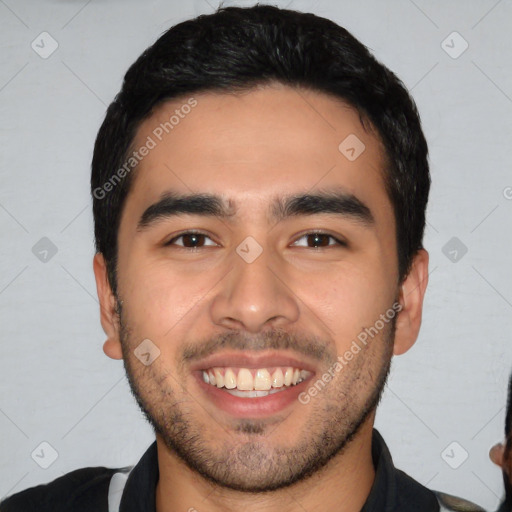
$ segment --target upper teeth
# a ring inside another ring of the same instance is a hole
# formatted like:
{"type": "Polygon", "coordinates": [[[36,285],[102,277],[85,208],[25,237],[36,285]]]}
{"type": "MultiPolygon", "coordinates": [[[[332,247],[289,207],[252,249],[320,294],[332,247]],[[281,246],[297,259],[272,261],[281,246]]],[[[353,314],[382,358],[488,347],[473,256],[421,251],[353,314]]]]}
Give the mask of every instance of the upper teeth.
{"type": "Polygon", "coordinates": [[[203,370],[202,375],[205,382],[220,388],[235,389],[247,391],[256,390],[269,390],[272,388],[280,388],[284,386],[296,385],[306,379],[312,373],[308,371],[290,367],[278,367],[269,369],[265,368],[259,369],[235,368],[228,367],[226,368],[215,367],[207,370],[203,370]]]}

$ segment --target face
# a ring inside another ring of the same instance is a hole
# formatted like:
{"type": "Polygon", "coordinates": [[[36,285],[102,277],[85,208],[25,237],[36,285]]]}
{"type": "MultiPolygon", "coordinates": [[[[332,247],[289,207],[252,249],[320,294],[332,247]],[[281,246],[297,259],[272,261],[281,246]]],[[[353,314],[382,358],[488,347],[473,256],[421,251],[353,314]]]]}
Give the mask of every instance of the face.
{"type": "MultiPolygon", "coordinates": [[[[320,93],[299,91],[283,86],[270,86],[241,94],[197,93],[194,108],[183,108],[189,98],[166,103],[141,125],[133,147],[155,144],[138,165],[124,208],[118,235],[118,297],[122,303],[120,319],[104,313],[101,320],[109,337],[104,350],[110,357],[123,357],[133,394],[157,433],[157,440],[195,472],[223,486],[244,491],[270,490],[283,487],[314,473],[343,449],[349,439],[368,423],[387,376],[391,355],[406,351],[415,340],[421,317],[421,301],[426,284],[426,258],[424,253],[406,281],[399,284],[394,214],[383,185],[383,150],[376,136],[363,128],[356,111],[341,102],[320,93]],[[176,113],[172,128],[161,128],[176,113]]],[[[98,255],[95,268],[103,310],[112,310],[112,296],[105,284],[105,270],[98,255]]]]}

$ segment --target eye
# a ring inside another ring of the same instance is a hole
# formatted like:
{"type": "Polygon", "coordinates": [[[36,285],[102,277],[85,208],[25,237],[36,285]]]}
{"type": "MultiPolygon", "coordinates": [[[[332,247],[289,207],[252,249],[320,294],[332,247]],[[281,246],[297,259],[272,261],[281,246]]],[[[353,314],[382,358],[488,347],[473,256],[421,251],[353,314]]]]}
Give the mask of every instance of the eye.
{"type": "MultiPolygon", "coordinates": [[[[215,246],[217,245],[209,236],[204,233],[193,231],[186,231],[174,237],[164,244],[166,246],[171,246],[173,245],[181,247],[185,249],[196,249],[209,246],[215,246]],[[205,240],[210,240],[212,244],[205,244],[205,240]],[[181,243],[176,242],[181,239],[181,243]]],[[[331,247],[336,245],[345,247],[348,245],[341,240],[327,233],[319,232],[312,232],[304,234],[296,241],[291,245],[298,246],[302,245],[297,243],[299,240],[306,239],[306,247],[315,248],[331,247]],[[328,243],[332,240],[335,243],[328,243]]]]}
{"type": "Polygon", "coordinates": [[[306,247],[312,247],[307,243],[310,242],[318,248],[335,246],[337,245],[346,247],[348,245],[334,236],[327,233],[319,232],[311,232],[303,235],[295,242],[291,245],[298,245],[297,241],[303,239],[307,239],[306,247]],[[334,240],[334,244],[329,244],[329,239],[334,240]]]}
{"type": "MultiPolygon", "coordinates": [[[[205,234],[200,232],[191,231],[187,231],[178,235],[170,240],[163,245],[167,246],[176,245],[182,247],[186,249],[191,249],[200,248],[204,245],[200,245],[207,239],[211,240],[212,239],[205,234]],[[182,239],[182,243],[175,243],[178,239],[182,239]]],[[[217,245],[213,240],[211,245],[217,245]]]]}

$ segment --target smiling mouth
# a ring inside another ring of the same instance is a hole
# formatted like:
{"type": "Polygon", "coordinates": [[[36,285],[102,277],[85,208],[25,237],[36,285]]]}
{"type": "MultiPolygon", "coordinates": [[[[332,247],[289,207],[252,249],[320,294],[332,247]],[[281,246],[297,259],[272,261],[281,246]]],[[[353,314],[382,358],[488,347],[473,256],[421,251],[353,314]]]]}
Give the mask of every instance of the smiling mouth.
{"type": "Polygon", "coordinates": [[[272,394],[279,393],[299,384],[311,376],[313,372],[299,368],[290,366],[286,367],[276,367],[252,369],[237,367],[214,367],[202,370],[202,378],[205,383],[222,390],[236,397],[251,398],[263,397],[272,394]]]}

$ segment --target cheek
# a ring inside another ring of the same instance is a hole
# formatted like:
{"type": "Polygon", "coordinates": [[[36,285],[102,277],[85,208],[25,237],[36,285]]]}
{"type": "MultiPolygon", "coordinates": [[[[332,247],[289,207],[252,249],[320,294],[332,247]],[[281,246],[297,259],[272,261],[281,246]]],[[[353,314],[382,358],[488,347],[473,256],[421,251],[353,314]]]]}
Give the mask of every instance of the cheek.
{"type": "Polygon", "coordinates": [[[161,339],[177,328],[195,307],[199,307],[202,301],[218,280],[213,272],[183,273],[177,266],[165,261],[142,263],[142,259],[134,257],[123,266],[122,281],[124,286],[119,290],[126,305],[124,308],[131,327],[135,332],[150,338],[161,339]]]}
{"type": "Polygon", "coordinates": [[[295,282],[294,290],[297,290],[297,295],[307,306],[306,310],[311,309],[315,314],[329,329],[332,336],[337,338],[339,342],[348,344],[365,327],[373,325],[390,306],[393,299],[389,289],[388,284],[383,275],[378,273],[379,266],[370,264],[364,267],[346,263],[335,269],[330,269],[328,273],[308,273],[307,277],[300,275],[295,282]]]}

